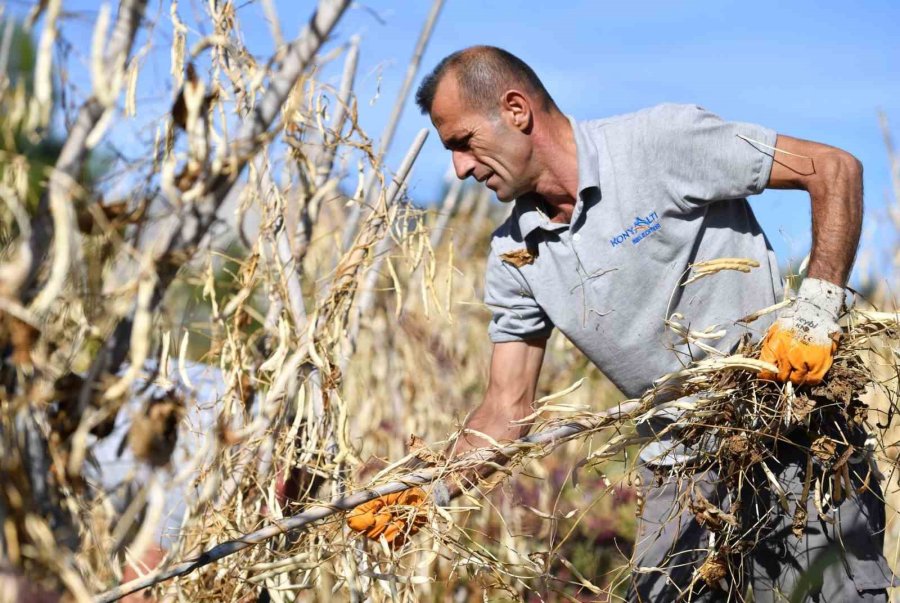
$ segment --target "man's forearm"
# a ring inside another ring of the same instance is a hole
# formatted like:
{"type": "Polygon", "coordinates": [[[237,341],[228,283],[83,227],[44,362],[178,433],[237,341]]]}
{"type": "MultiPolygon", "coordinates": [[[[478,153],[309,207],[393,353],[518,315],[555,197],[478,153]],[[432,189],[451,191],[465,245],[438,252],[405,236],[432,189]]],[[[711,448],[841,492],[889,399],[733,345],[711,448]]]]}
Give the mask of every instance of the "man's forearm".
{"type": "Polygon", "coordinates": [[[862,165],[851,155],[843,153],[834,156],[821,167],[823,178],[814,186],[809,189],[812,211],[812,233],[813,241],[808,272],[809,277],[825,280],[841,286],[846,284],[855,257],[860,235],[863,211],[862,165]]]}
{"type": "Polygon", "coordinates": [[[810,196],[812,215],[812,249],[807,273],[810,277],[830,282],[841,287],[845,286],[855,257],[860,234],[863,210],[862,164],[852,155],[836,147],[778,134],[775,155],[767,188],[806,190],[810,196]]]}
{"type": "Polygon", "coordinates": [[[844,290],[855,256],[860,234],[863,210],[862,167],[858,160],[847,152],[832,146],[778,134],[768,188],[806,190],[810,196],[812,215],[812,247],[806,280],[801,284],[794,302],[781,310],[762,342],[760,359],[775,366],[777,371],[762,371],[759,378],[803,385],[814,385],[821,382],[832,365],[841,329],[838,320],[844,297],[844,290]]]}
{"type": "Polygon", "coordinates": [[[445,481],[450,497],[455,497],[463,490],[479,482],[481,478],[493,471],[492,463],[504,464],[508,459],[492,451],[492,442],[506,442],[518,439],[528,434],[532,424],[519,424],[518,421],[528,416],[532,409],[531,400],[520,399],[512,402],[502,403],[492,400],[489,393],[485,400],[471,415],[465,425],[462,433],[450,446],[447,453],[449,458],[457,458],[468,454],[477,449],[483,450],[483,454],[476,454],[471,467],[454,472],[450,479],[445,481]],[[491,464],[481,463],[489,460],[491,464]],[[478,435],[483,433],[487,438],[478,435]]]}
{"type": "Polygon", "coordinates": [[[460,489],[479,482],[481,477],[492,471],[489,465],[478,461],[489,460],[493,463],[505,463],[507,459],[493,451],[493,442],[506,442],[518,439],[527,434],[532,425],[517,422],[531,414],[546,343],[546,339],[495,343],[492,354],[490,374],[484,400],[468,417],[462,433],[448,448],[447,455],[451,459],[460,457],[480,448],[485,452],[472,459],[472,464],[466,463],[466,469],[458,470],[444,482],[455,496],[460,489]]]}
{"type": "Polygon", "coordinates": [[[462,434],[451,448],[450,452],[454,457],[465,454],[473,449],[491,446],[490,440],[465,430],[482,433],[495,441],[508,441],[518,439],[527,434],[531,426],[514,423],[529,415],[531,411],[531,401],[520,400],[506,404],[491,401],[489,397],[473,412],[466,423],[462,434]]]}

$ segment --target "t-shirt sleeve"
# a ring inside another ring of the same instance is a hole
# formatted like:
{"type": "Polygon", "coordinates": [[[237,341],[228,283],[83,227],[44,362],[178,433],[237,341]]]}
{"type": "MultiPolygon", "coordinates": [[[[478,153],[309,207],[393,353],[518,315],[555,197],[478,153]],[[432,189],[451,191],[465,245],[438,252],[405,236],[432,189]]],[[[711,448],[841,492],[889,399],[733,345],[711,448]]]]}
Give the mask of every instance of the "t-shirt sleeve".
{"type": "Polygon", "coordinates": [[[515,268],[506,264],[491,250],[488,257],[485,279],[484,301],[493,313],[488,329],[491,342],[498,343],[536,339],[546,339],[552,331],[554,325],[534,298],[527,284],[515,268]]]}
{"type": "Polygon", "coordinates": [[[644,122],[642,140],[651,168],[664,179],[664,184],[679,202],[687,206],[703,204],[719,200],[737,199],[761,193],[767,185],[772,168],[773,152],[777,135],[775,131],[755,124],[725,121],[713,113],[694,105],[662,105],[653,109],[644,122]]]}

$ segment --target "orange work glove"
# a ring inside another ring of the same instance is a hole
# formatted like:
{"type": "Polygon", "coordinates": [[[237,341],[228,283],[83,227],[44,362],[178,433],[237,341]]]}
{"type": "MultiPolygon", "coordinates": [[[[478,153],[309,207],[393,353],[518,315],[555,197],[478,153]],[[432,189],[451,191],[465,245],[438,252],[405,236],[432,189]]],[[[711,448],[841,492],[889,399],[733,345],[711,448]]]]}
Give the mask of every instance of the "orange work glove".
{"type": "Polygon", "coordinates": [[[389,545],[398,546],[404,542],[407,535],[415,534],[425,522],[425,517],[419,510],[426,498],[425,491],[417,486],[399,492],[385,495],[358,506],[349,513],[347,521],[350,528],[363,533],[369,538],[377,540],[382,534],[389,545]]]}
{"type": "Polygon", "coordinates": [[[837,320],[844,296],[843,288],[821,279],[807,278],[802,283],[795,302],[783,311],[763,339],[760,359],[778,366],[778,372],[760,371],[760,378],[785,382],[789,380],[796,385],[819,383],[830,368],[841,331],[837,320]]]}

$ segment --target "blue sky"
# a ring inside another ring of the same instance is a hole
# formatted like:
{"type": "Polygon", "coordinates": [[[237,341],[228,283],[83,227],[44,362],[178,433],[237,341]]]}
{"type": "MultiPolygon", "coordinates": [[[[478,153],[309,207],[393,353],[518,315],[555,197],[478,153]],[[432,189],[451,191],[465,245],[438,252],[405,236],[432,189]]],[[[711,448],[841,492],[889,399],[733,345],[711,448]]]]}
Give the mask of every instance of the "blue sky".
{"type": "MultiPolygon", "coordinates": [[[[884,251],[893,233],[887,226],[885,201],[890,185],[888,164],[876,111],[883,109],[900,135],[900,3],[876,0],[862,2],[812,1],[627,2],[508,0],[447,0],[422,63],[423,71],[432,68],[443,56],[467,45],[485,43],[504,47],[531,64],[564,111],[582,120],[631,111],[662,102],[694,102],[728,119],[757,122],[785,134],[824,142],[850,150],[864,162],[867,209],[864,245],[884,251]]],[[[370,134],[378,134],[386,120],[422,24],[431,4],[428,0],[375,0],[356,4],[339,25],[334,42],[342,42],[355,33],[362,37],[360,68],[357,83],[362,123],[370,134]]],[[[753,200],[753,206],[782,262],[801,259],[810,247],[808,196],[799,192],[769,191],[753,200]]],[[[156,118],[166,110],[173,96],[168,76],[169,4],[150,1],[150,15],[158,15],[160,23],[141,72],[140,101],[156,108],[156,118]]],[[[437,195],[450,160],[433,132],[413,173],[410,195],[426,204],[437,195]]],[[[270,55],[274,44],[259,3],[237,1],[246,44],[260,59],[270,55]]],[[[89,49],[90,23],[99,3],[85,0],[64,0],[63,7],[74,15],[67,24],[68,38],[80,42],[75,54],[89,49]]],[[[417,130],[430,125],[409,100],[388,161],[395,166],[417,130]]],[[[284,36],[295,36],[312,11],[314,1],[275,0],[284,36]]],[[[147,137],[152,119],[120,125],[112,134],[125,149],[133,135],[147,137]]],[[[205,3],[199,0],[181,0],[181,19],[191,26],[205,3]]],[[[28,5],[13,1],[9,7],[22,14],[28,5]]],[[[194,30],[189,45],[201,36],[194,30]]]]}

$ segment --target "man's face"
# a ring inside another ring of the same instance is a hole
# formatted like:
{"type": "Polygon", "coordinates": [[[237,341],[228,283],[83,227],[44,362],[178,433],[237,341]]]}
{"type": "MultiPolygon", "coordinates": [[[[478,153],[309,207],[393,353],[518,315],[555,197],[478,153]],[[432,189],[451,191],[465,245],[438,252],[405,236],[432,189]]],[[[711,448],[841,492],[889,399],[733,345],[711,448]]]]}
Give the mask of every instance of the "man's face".
{"type": "Polygon", "coordinates": [[[463,179],[471,176],[495,192],[500,201],[510,201],[534,189],[528,171],[532,151],[530,137],[519,128],[514,126],[514,118],[510,111],[501,107],[499,98],[496,111],[489,112],[468,107],[461,97],[455,75],[448,72],[439,83],[431,108],[431,119],[444,145],[452,154],[453,164],[458,178],[463,179]]]}

